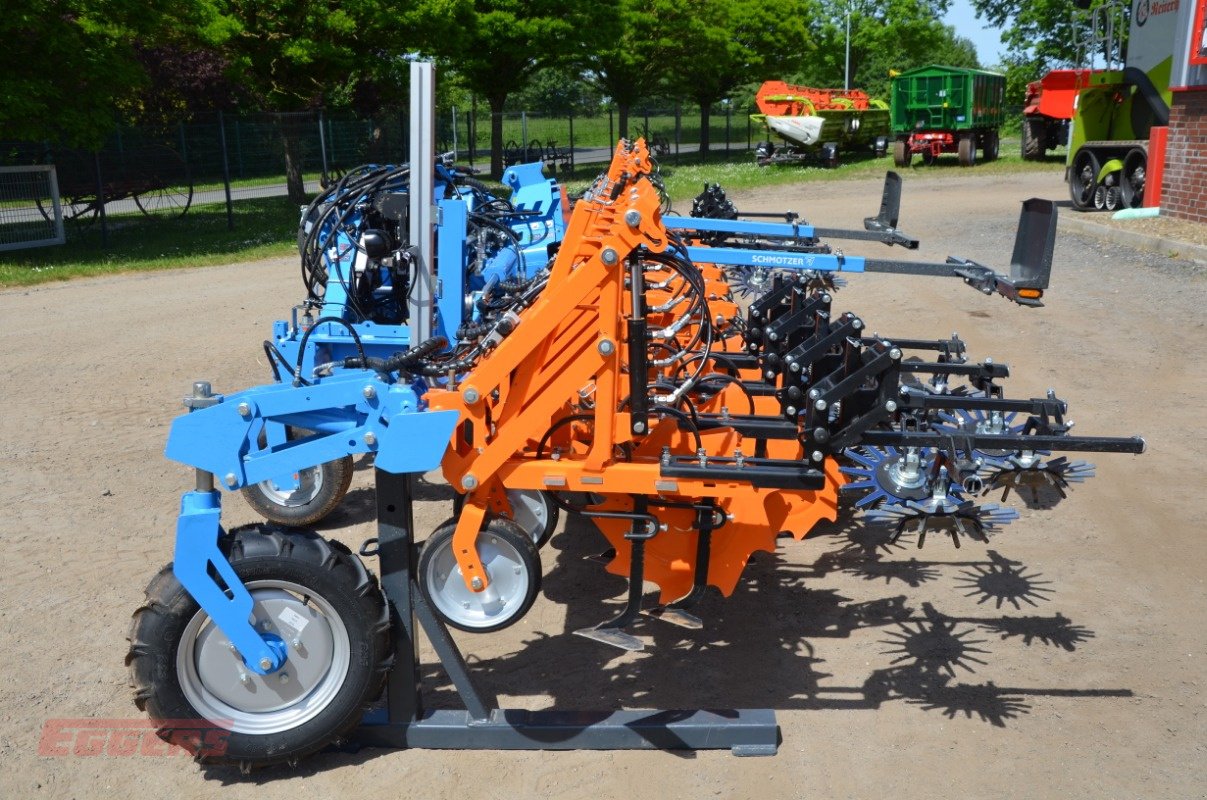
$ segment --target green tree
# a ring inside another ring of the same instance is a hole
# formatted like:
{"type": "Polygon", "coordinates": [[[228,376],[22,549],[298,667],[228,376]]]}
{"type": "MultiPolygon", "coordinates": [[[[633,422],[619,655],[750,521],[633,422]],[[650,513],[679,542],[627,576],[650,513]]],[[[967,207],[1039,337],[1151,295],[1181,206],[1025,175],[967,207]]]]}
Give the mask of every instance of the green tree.
{"type": "MultiPolygon", "coordinates": [[[[338,4],[322,4],[298,0],[225,0],[225,11],[238,32],[228,40],[224,52],[240,82],[268,111],[297,112],[322,108],[331,100],[355,97],[355,86],[380,74],[383,69],[396,71],[401,55],[418,47],[420,35],[436,38],[455,24],[455,13],[464,7],[458,0],[424,0],[402,6],[382,0],[345,0],[338,4]]],[[[305,202],[299,132],[298,127],[287,122],[281,126],[289,199],[294,202],[305,202]]]]}
{"type": "Polygon", "coordinates": [[[602,100],[597,89],[591,82],[584,79],[577,68],[572,66],[546,67],[535,73],[524,88],[511,99],[510,107],[517,109],[552,116],[582,115],[596,113],[602,100]]]}
{"type": "Polygon", "coordinates": [[[236,108],[245,97],[241,89],[230,77],[226,59],[216,49],[184,45],[172,44],[154,47],[136,47],[138,58],[147,80],[133,99],[119,103],[123,122],[134,124],[170,125],[193,118],[197,115],[236,108]]]}
{"type": "Polygon", "coordinates": [[[610,35],[615,14],[615,0],[574,4],[565,0],[473,0],[471,10],[448,36],[432,41],[430,50],[452,64],[465,85],[488,102],[491,112],[491,173],[496,177],[502,174],[503,114],[508,97],[522,89],[540,68],[573,63],[590,42],[610,35]]]}
{"type": "Polygon", "coordinates": [[[805,21],[813,17],[818,7],[813,0],[795,0],[774,4],[758,0],[663,0],[664,13],[675,31],[675,42],[665,53],[665,68],[671,90],[696,102],[700,108],[700,154],[707,154],[710,143],[709,129],[711,105],[725,98],[741,84],[781,76],[795,60],[813,51],[805,21]]]}
{"type": "Polygon", "coordinates": [[[8,0],[0,19],[0,72],[3,76],[3,89],[0,95],[0,139],[51,141],[77,147],[97,147],[117,124],[119,107],[137,102],[139,92],[149,81],[139,57],[139,47],[187,44],[215,44],[228,38],[232,28],[216,7],[217,0],[8,0]]]}
{"type": "MultiPolygon", "coordinates": [[[[1008,54],[1005,65],[1009,75],[1014,73],[1015,92],[1028,81],[1037,79],[1054,67],[1072,67],[1087,64],[1091,55],[1101,59],[1118,59],[1124,50],[1128,26],[1128,4],[1122,4],[1114,16],[1116,41],[1110,53],[1100,52],[1088,53],[1086,40],[1090,10],[1082,10],[1074,0],[971,0],[979,18],[983,16],[990,25],[1003,28],[1002,39],[1008,54]]],[[[1095,9],[1118,0],[1091,0],[1089,9],[1095,9]]]]}
{"type": "Polygon", "coordinates": [[[665,81],[668,68],[666,53],[675,49],[678,43],[674,22],[680,14],[679,0],[619,0],[619,29],[616,35],[593,48],[586,61],[594,83],[617,107],[619,136],[627,138],[630,111],[634,104],[655,94],[665,81]]]}
{"type": "Polygon", "coordinates": [[[1013,106],[1024,105],[1026,98],[1026,90],[1027,84],[1040,78],[1047,72],[1047,66],[1045,61],[1028,54],[1020,57],[1009,53],[1004,56],[1003,61],[998,67],[1006,76],[1004,103],[1013,106]]]}
{"type": "Polygon", "coordinates": [[[920,0],[888,0],[884,2],[828,0],[825,17],[813,27],[813,35],[818,44],[816,55],[800,66],[800,72],[793,76],[798,82],[817,86],[834,87],[843,85],[846,62],[846,11],[850,9],[850,87],[863,89],[872,96],[887,100],[890,86],[890,73],[933,63],[961,67],[979,67],[974,45],[939,20],[947,5],[945,0],[937,4],[920,0]]]}

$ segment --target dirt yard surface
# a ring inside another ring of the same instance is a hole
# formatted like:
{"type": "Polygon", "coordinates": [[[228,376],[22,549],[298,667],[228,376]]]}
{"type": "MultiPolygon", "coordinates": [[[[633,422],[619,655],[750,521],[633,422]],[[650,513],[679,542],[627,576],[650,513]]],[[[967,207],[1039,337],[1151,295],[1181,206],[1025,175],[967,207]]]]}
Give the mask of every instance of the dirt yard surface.
{"type": "Polygon", "coordinates": [[[1207,224],[1168,217],[1161,217],[1142,219],[1114,219],[1108,214],[1085,214],[1083,218],[1124,231],[1132,231],[1187,243],[1201,247],[1207,246],[1207,224]]]}
{"type": "MultiPolygon", "coordinates": [[[[299,766],[242,776],[230,769],[200,768],[184,757],[88,755],[89,737],[49,738],[66,755],[38,755],[46,724],[95,719],[138,725],[123,661],[129,620],[150,577],[170,559],[179,492],[192,487],[191,472],[161,456],[168,428],[193,380],[209,379],[217,391],[235,391],[270,377],[259,343],[302,293],[295,260],[94,280],[0,292],[2,326],[0,532],[0,798],[422,798],[469,797],[1190,798],[1207,796],[1207,590],[1207,427],[1201,422],[1207,390],[1207,283],[1201,267],[1062,233],[1046,309],[1023,309],[946,279],[858,275],[836,297],[835,310],[854,310],[883,336],[967,338],[972,356],[1008,362],[1011,396],[1041,396],[1051,386],[1068,402],[1079,433],[1146,436],[1145,456],[1093,455],[1099,474],[1054,507],[1028,508],[987,545],[932,539],[925,548],[890,546],[849,512],[806,539],[754,557],[733,597],[709,596],[699,608],[705,629],[693,633],[650,619],[634,628],[648,648],[631,656],[568,633],[615,614],[625,583],[584,558],[603,546],[589,524],[572,519],[544,550],[544,595],[525,619],[503,633],[458,636],[478,682],[509,708],[773,708],[784,740],[776,757],[739,759],[726,752],[520,753],[376,750],[316,755],[299,766]]],[[[863,242],[846,252],[940,260],[950,253],[1006,268],[1021,199],[1066,196],[1059,173],[983,179],[972,172],[928,178],[919,170],[906,177],[901,227],[924,242],[915,255],[863,242]]],[[[878,206],[879,186],[864,180],[736,197],[744,211],[794,209],[821,227],[855,227],[878,206]]],[[[353,546],[373,534],[372,470],[361,462],[351,496],[322,529],[353,546]]],[[[432,486],[417,513],[421,534],[451,514],[446,488],[432,486]]],[[[426,667],[435,706],[456,703],[437,668],[426,667]]],[[[255,519],[241,497],[226,497],[227,526],[255,519]]]]}

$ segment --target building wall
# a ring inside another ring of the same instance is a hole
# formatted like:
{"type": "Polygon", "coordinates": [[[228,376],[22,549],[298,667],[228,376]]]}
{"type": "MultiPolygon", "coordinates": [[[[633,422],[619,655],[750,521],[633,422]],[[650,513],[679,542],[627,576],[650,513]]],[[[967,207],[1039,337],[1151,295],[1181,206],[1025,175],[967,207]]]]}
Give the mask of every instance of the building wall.
{"type": "Polygon", "coordinates": [[[1207,85],[1174,91],[1171,107],[1161,200],[1162,215],[1207,223],[1207,85]]]}

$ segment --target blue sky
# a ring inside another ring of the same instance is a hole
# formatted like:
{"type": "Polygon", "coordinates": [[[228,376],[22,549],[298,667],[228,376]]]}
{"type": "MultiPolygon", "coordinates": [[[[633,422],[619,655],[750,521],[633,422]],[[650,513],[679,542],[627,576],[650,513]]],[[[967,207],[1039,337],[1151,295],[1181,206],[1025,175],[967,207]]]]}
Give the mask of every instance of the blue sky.
{"type": "Polygon", "coordinates": [[[977,19],[970,0],[952,0],[950,7],[943,20],[946,24],[954,26],[958,34],[971,40],[975,44],[981,66],[988,67],[996,65],[1000,60],[1003,50],[1000,39],[1000,29],[987,27],[988,23],[982,19],[977,19]]]}

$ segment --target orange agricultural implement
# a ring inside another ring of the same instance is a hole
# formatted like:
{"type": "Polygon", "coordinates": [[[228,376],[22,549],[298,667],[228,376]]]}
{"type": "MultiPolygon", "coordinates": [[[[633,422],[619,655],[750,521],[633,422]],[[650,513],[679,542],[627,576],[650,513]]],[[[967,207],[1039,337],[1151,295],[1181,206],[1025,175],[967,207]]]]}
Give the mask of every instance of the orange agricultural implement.
{"type": "Polygon", "coordinates": [[[753,552],[775,550],[782,533],[801,540],[821,521],[837,519],[842,491],[893,541],[907,535],[921,545],[929,532],[980,541],[1019,515],[1012,508],[980,500],[986,492],[1063,491],[1093,474],[1091,465],[1051,454],[1060,451],[1142,452],[1142,439],[1072,436],[1059,398],[1009,399],[1000,383],[1009,373],[999,361],[969,362],[962,341],[889,338],[871,333],[859,315],[834,309],[835,273],[883,272],[957,277],[979,291],[1037,308],[1049,281],[1056,211],[1046,200],[1025,202],[1009,276],[965,258],[938,263],[873,259],[835,252],[820,240],[826,234],[916,247],[896,226],[901,179],[889,173],[879,214],[857,231],[825,231],[786,214],[782,223],[743,219],[717,186],[704,192],[692,217],[664,215],[656,169],[643,140],[619,142],[609,167],[574,205],[562,242],[528,279],[500,283],[474,325],[456,327],[455,342],[435,335],[388,359],[359,354],[282,382],[221,397],[199,382],[169,440],[168,455],[196,467],[196,488],[182,497],[174,564],[154,580],[131,633],[130,661],[140,705],[166,728],[184,712],[215,722],[231,733],[224,754],[199,754],[250,766],[293,761],[349,733],[386,683],[385,717],[358,730],[364,741],[405,746],[500,748],[728,747],[741,754],[773,754],[778,737],[772,712],[521,712],[492,709],[477,692],[447,626],[484,634],[518,623],[532,607],[542,583],[541,548],[563,510],[594,522],[607,542],[606,569],[629,580],[621,613],[575,634],[631,651],[645,646],[633,628],[644,616],[688,628],[705,627],[691,609],[710,589],[732,595],[753,552]],[[378,533],[359,553],[377,559],[380,588],[357,554],[314,533],[259,525],[222,531],[216,477],[227,490],[353,453],[371,453],[376,467],[378,533]],[[453,516],[417,545],[413,521],[414,476],[439,467],[456,496],[453,516]],[[465,704],[464,712],[424,709],[415,641],[421,627],[465,704]],[[733,269],[758,270],[754,299],[738,303],[729,283],[733,269]],[[305,432],[281,445],[255,446],[267,423],[305,432]],[[646,607],[645,583],[657,586],[658,600],[646,607]]]}
{"type": "MultiPolygon", "coordinates": [[[[484,591],[490,581],[473,547],[488,511],[512,489],[590,493],[594,501],[582,512],[594,515],[617,554],[608,569],[631,578],[638,588],[643,578],[659,585],[664,604],[680,600],[710,584],[729,595],[753,549],[772,550],[779,530],[802,537],[819,519],[835,519],[841,475],[834,469],[813,488],[794,490],[752,485],[737,468],[726,474],[666,477],[666,461],[687,455],[699,462],[741,451],[745,438],[736,429],[719,426],[706,431],[684,431],[681,414],[660,414],[645,395],[659,373],[656,354],[647,352],[647,310],[674,295],[665,287],[647,288],[648,273],[667,272],[669,236],[660,223],[659,199],[648,179],[649,155],[641,145],[620,147],[606,178],[578,205],[548,279],[557,292],[543,292],[520,317],[514,332],[460,379],[456,389],[434,390],[428,394],[432,409],[457,410],[462,421],[454,436],[454,450],[444,460],[445,478],[467,493],[452,543],[462,578],[474,591],[484,591]],[[538,441],[533,431],[550,432],[538,441]]],[[[636,649],[640,643],[610,625],[585,632],[636,649]]],[[[700,316],[714,318],[737,307],[715,294],[721,274],[713,269],[713,305],[700,316]]],[[[679,345],[692,338],[686,327],[669,339],[679,345]]],[[[786,463],[802,461],[799,443],[794,443],[786,463]]],[[[754,441],[745,442],[753,456],[754,441]]]]}

